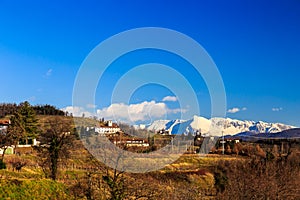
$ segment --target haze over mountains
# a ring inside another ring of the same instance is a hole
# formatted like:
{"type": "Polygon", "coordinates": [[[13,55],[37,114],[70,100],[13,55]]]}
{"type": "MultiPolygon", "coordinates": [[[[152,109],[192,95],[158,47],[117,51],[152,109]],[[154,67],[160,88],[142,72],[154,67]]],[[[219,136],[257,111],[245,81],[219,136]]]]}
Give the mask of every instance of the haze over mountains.
{"type": "Polygon", "coordinates": [[[249,121],[245,120],[245,121],[227,118],[213,118],[209,119],[202,117],[198,116],[194,116],[191,120],[157,120],[150,124],[145,127],[149,130],[154,130],[156,131],[164,129],[164,130],[169,131],[170,134],[183,134],[194,133],[197,131],[201,131],[202,134],[210,135],[215,136],[222,136],[222,131],[224,135],[234,135],[243,132],[248,132],[250,131],[254,133],[276,133],[281,132],[285,130],[296,128],[296,127],[279,123],[269,123],[261,121],[256,122],[254,121],[249,121]]]}

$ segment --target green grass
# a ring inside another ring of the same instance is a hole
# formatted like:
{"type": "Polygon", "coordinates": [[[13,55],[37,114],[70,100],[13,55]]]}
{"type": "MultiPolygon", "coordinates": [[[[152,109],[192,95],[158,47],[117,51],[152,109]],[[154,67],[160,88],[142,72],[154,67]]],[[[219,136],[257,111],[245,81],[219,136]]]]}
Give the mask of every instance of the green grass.
{"type": "Polygon", "coordinates": [[[10,178],[19,179],[40,179],[44,177],[44,176],[41,170],[39,169],[34,170],[26,168],[23,168],[21,172],[14,171],[10,170],[0,170],[0,177],[3,179],[12,179],[10,178]]]}
{"type": "Polygon", "coordinates": [[[15,179],[3,180],[4,179],[0,180],[0,198],[1,200],[8,199],[19,200],[24,199],[28,200],[43,199],[57,199],[61,200],[66,199],[70,199],[70,194],[69,196],[68,191],[65,186],[61,183],[45,179],[39,180],[21,180],[15,179]]]}

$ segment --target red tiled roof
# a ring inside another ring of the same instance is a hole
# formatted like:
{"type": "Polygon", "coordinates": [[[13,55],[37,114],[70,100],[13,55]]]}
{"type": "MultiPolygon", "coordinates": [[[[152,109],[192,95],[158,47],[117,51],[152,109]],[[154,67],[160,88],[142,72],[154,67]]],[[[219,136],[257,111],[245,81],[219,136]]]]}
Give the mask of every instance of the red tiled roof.
{"type": "Polygon", "coordinates": [[[0,124],[3,125],[9,125],[10,124],[10,120],[0,120],[0,124]]]}

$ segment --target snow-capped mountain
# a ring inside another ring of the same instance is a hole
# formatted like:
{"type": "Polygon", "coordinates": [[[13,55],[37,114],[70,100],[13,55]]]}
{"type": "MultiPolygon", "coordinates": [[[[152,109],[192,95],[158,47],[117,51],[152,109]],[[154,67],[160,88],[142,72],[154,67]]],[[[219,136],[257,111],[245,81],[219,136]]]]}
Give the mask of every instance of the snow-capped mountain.
{"type": "Polygon", "coordinates": [[[202,132],[200,133],[215,136],[221,136],[223,131],[223,135],[232,135],[243,132],[249,131],[257,133],[275,133],[294,128],[296,127],[279,123],[270,123],[259,121],[258,122],[250,121],[245,120],[245,121],[227,118],[215,118],[207,119],[203,117],[198,116],[194,116],[193,119],[187,120],[159,120],[155,121],[151,124],[146,126],[147,129],[156,131],[164,129],[168,131],[172,134],[182,134],[182,133],[186,134],[190,132],[194,134],[197,130],[202,132]]]}

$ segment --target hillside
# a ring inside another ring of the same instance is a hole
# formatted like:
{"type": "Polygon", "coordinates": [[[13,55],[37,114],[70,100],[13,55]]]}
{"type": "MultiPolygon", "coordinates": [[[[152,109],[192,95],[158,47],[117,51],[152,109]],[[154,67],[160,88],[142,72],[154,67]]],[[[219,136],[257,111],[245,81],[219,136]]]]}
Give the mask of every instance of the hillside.
{"type": "MultiPolygon", "coordinates": [[[[292,150],[282,167],[277,164],[281,157],[274,157],[274,161],[270,160],[266,166],[265,159],[265,151],[254,144],[238,143],[229,155],[227,146],[226,151],[227,155],[217,155],[211,154],[204,157],[196,154],[184,154],[176,161],[167,165],[162,169],[153,172],[141,173],[130,173],[125,171],[117,171],[100,162],[91,155],[83,145],[82,141],[74,138],[64,151],[61,151],[62,155],[58,165],[58,172],[56,181],[50,180],[44,164],[45,157],[41,157],[37,148],[19,149],[17,154],[5,156],[4,161],[7,167],[0,170],[0,199],[97,199],[101,200],[114,199],[172,199],[176,200],[187,199],[242,199],[244,191],[240,193],[239,181],[245,183],[245,191],[252,191],[247,194],[246,199],[253,199],[258,193],[264,195],[267,191],[271,199],[279,195],[284,199],[292,194],[297,200],[299,196],[293,191],[297,191],[299,183],[299,147],[294,144],[290,146],[292,150]],[[265,174],[263,179],[256,178],[261,176],[260,171],[246,163],[254,163],[270,174],[265,174]],[[252,186],[272,184],[276,187],[262,187],[256,188],[252,186]],[[16,166],[21,163],[25,163],[23,167],[18,170],[16,166]],[[283,194],[279,193],[278,187],[282,187],[283,194]]],[[[75,118],[64,116],[57,117],[63,122],[76,122],[72,127],[83,126],[92,126],[100,122],[87,118],[75,118]]],[[[175,130],[178,123],[193,127],[202,122],[208,122],[203,118],[196,118],[195,120],[185,121],[173,121],[166,124],[175,130]]],[[[38,119],[41,124],[57,116],[38,115],[38,119]]],[[[274,155],[281,151],[277,149],[274,155]]],[[[291,133],[298,132],[299,128],[291,133]]],[[[66,135],[61,133],[60,138],[66,135]]],[[[144,163],[150,163],[146,159],[144,163]]]]}

